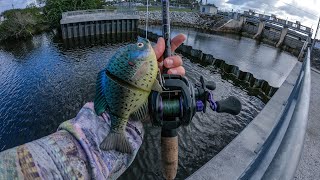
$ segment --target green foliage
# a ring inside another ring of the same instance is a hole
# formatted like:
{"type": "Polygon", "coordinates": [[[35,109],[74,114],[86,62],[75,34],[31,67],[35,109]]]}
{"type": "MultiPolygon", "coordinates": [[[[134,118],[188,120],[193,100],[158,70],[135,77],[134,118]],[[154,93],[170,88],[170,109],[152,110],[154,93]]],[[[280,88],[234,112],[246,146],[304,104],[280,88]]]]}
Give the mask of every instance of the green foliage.
{"type": "Polygon", "coordinates": [[[11,38],[23,38],[31,36],[36,33],[43,30],[43,25],[47,23],[46,22],[42,15],[40,10],[37,7],[33,6],[29,6],[25,9],[15,9],[6,11],[1,14],[7,19],[1,24],[0,25],[0,41],[11,38]]]}
{"type": "Polygon", "coordinates": [[[45,0],[45,3],[44,12],[48,21],[50,22],[51,26],[53,26],[58,27],[59,25],[60,20],[62,17],[62,13],[68,11],[82,10],[91,9],[98,9],[103,7],[104,1],[102,0],[45,0]]]}

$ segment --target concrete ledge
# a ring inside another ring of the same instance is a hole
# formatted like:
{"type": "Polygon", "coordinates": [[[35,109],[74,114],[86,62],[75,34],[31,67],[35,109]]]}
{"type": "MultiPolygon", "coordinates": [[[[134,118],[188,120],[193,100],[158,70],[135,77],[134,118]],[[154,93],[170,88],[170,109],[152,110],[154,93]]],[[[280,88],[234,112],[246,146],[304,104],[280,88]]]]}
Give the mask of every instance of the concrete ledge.
{"type": "Polygon", "coordinates": [[[198,180],[203,179],[226,179],[230,180],[235,179],[239,179],[243,173],[256,157],[259,150],[266,139],[270,134],[272,129],[276,124],[279,116],[283,110],[289,96],[293,89],[296,80],[299,75],[301,67],[301,63],[297,63],[285,81],[264,108],[250,124],[230,143],[218,154],[193,174],[188,178],[189,180],[196,179],[198,180]]]}
{"type": "Polygon", "coordinates": [[[60,23],[61,25],[64,24],[76,23],[85,22],[99,21],[110,20],[114,20],[133,19],[140,19],[140,16],[136,15],[130,15],[119,13],[97,13],[95,14],[86,14],[71,16],[65,17],[61,19],[60,23]]]}

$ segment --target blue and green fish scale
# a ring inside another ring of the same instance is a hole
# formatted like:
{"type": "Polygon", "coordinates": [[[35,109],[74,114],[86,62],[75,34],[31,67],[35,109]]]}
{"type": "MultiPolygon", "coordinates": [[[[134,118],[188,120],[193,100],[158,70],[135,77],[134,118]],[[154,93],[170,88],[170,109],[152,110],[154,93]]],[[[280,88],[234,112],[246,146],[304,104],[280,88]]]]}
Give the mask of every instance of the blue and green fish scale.
{"type": "Polygon", "coordinates": [[[124,132],[126,125],[130,115],[135,112],[146,102],[151,91],[152,87],[155,82],[158,70],[158,66],[155,53],[149,41],[140,37],[137,43],[128,45],[120,49],[110,60],[107,65],[107,67],[98,74],[96,90],[96,96],[94,101],[96,113],[99,115],[106,111],[109,113],[111,120],[111,131],[109,134],[100,145],[100,148],[104,150],[116,150],[127,153],[130,153],[131,149],[129,143],[126,139],[124,132]]]}

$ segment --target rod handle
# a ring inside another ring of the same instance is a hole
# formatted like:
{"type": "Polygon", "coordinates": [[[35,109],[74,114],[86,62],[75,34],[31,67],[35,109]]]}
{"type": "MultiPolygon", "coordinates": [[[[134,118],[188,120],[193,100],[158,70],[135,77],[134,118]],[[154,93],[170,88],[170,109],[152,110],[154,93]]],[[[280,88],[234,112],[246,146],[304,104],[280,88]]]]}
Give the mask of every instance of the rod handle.
{"type": "Polygon", "coordinates": [[[172,180],[176,177],[178,165],[178,136],[174,136],[176,137],[161,137],[161,147],[162,165],[164,178],[167,180],[172,180]]]}

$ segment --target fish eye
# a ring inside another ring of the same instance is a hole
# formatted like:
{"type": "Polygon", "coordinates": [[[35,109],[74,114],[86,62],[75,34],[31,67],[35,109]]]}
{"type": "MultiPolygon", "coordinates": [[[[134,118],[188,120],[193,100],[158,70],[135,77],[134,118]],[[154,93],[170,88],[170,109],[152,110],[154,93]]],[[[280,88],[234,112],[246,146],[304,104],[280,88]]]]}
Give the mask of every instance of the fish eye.
{"type": "Polygon", "coordinates": [[[140,48],[141,48],[145,45],[143,43],[139,43],[136,45],[140,48]]]}

